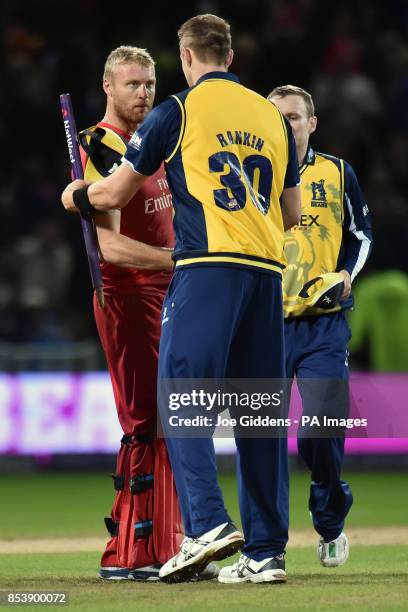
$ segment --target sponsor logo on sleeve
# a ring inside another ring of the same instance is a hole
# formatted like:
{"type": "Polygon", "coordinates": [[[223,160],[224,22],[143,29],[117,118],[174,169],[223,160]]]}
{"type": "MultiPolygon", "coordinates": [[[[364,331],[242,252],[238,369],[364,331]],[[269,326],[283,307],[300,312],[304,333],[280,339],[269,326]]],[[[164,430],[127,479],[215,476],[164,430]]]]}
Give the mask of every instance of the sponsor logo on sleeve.
{"type": "Polygon", "coordinates": [[[129,142],[129,145],[138,151],[140,150],[142,143],[142,137],[137,134],[139,133],[135,132],[134,133],[132,137],[129,142]]]}

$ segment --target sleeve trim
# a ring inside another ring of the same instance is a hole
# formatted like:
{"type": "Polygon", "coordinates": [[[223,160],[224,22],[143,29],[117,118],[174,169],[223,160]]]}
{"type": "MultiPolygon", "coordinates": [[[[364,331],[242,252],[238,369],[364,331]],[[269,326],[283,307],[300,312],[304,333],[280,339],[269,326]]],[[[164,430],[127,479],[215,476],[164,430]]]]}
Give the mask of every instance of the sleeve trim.
{"type": "Polygon", "coordinates": [[[151,176],[149,175],[143,174],[137,170],[135,168],[132,162],[125,157],[123,157],[122,156],[121,161],[123,164],[128,166],[132,169],[134,173],[139,175],[142,176],[151,176]]]}
{"type": "Polygon", "coordinates": [[[343,226],[344,220],[344,212],[345,190],[345,179],[344,166],[344,162],[341,158],[340,161],[340,193],[341,198],[340,201],[344,204],[341,208],[341,222],[343,226]]]}
{"type": "Polygon", "coordinates": [[[352,268],[349,269],[352,283],[354,279],[363,267],[367,259],[370,252],[371,242],[370,238],[366,236],[362,230],[357,230],[352,207],[350,200],[347,193],[345,193],[345,201],[346,201],[350,217],[350,225],[349,230],[361,244],[359,250],[357,258],[352,268]]]}
{"type": "MultiPolygon", "coordinates": [[[[279,109],[277,109],[281,120],[282,125],[286,143],[287,157],[287,164],[289,161],[289,142],[287,128],[283,115],[279,109]]],[[[277,108],[275,104],[274,106],[277,108]]]]}
{"type": "Polygon", "coordinates": [[[165,163],[169,163],[174,156],[178,150],[181,144],[184,135],[185,127],[185,110],[184,106],[181,101],[176,95],[170,96],[175,99],[180,107],[181,117],[181,123],[179,137],[174,149],[170,155],[165,159],[165,163]]]}

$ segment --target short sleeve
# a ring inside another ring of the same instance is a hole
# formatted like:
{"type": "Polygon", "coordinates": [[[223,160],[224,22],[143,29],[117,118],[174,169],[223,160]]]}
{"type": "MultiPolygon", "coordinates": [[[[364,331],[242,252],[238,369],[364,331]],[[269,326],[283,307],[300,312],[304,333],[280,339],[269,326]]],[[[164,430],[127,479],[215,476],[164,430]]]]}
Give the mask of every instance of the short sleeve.
{"type": "Polygon", "coordinates": [[[180,108],[175,99],[170,97],[155,108],[149,114],[134,133],[128,144],[126,152],[121,162],[131,166],[133,170],[143,175],[149,176],[155,173],[159,168],[162,162],[165,160],[175,147],[178,140],[181,128],[181,115],[180,108]]]}

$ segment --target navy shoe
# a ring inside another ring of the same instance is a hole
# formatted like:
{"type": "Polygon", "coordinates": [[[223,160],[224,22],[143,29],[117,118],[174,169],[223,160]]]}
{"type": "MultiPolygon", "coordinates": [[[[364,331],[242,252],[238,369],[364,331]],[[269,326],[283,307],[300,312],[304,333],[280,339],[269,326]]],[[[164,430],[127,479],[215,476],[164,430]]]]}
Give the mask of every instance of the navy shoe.
{"type": "Polygon", "coordinates": [[[118,567],[101,567],[99,571],[99,577],[106,580],[123,580],[146,581],[157,581],[159,578],[159,570],[161,565],[151,565],[135,569],[118,567]]]}

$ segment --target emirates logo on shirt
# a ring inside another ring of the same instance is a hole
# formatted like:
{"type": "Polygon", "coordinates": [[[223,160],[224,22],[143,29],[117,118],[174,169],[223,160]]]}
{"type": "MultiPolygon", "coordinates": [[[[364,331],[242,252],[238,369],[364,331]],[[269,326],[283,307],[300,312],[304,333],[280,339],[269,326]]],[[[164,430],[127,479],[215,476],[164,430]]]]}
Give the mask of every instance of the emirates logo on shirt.
{"type": "Polygon", "coordinates": [[[149,198],[145,200],[145,214],[153,214],[156,212],[167,209],[172,207],[172,195],[168,193],[167,194],[163,193],[162,196],[155,198],[149,198]]]}
{"type": "Polygon", "coordinates": [[[145,214],[153,214],[172,207],[172,195],[168,191],[168,184],[167,180],[163,177],[157,179],[157,184],[161,191],[162,192],[160,196],[154,198],[152,197],[145,200],[145,214]]]}

